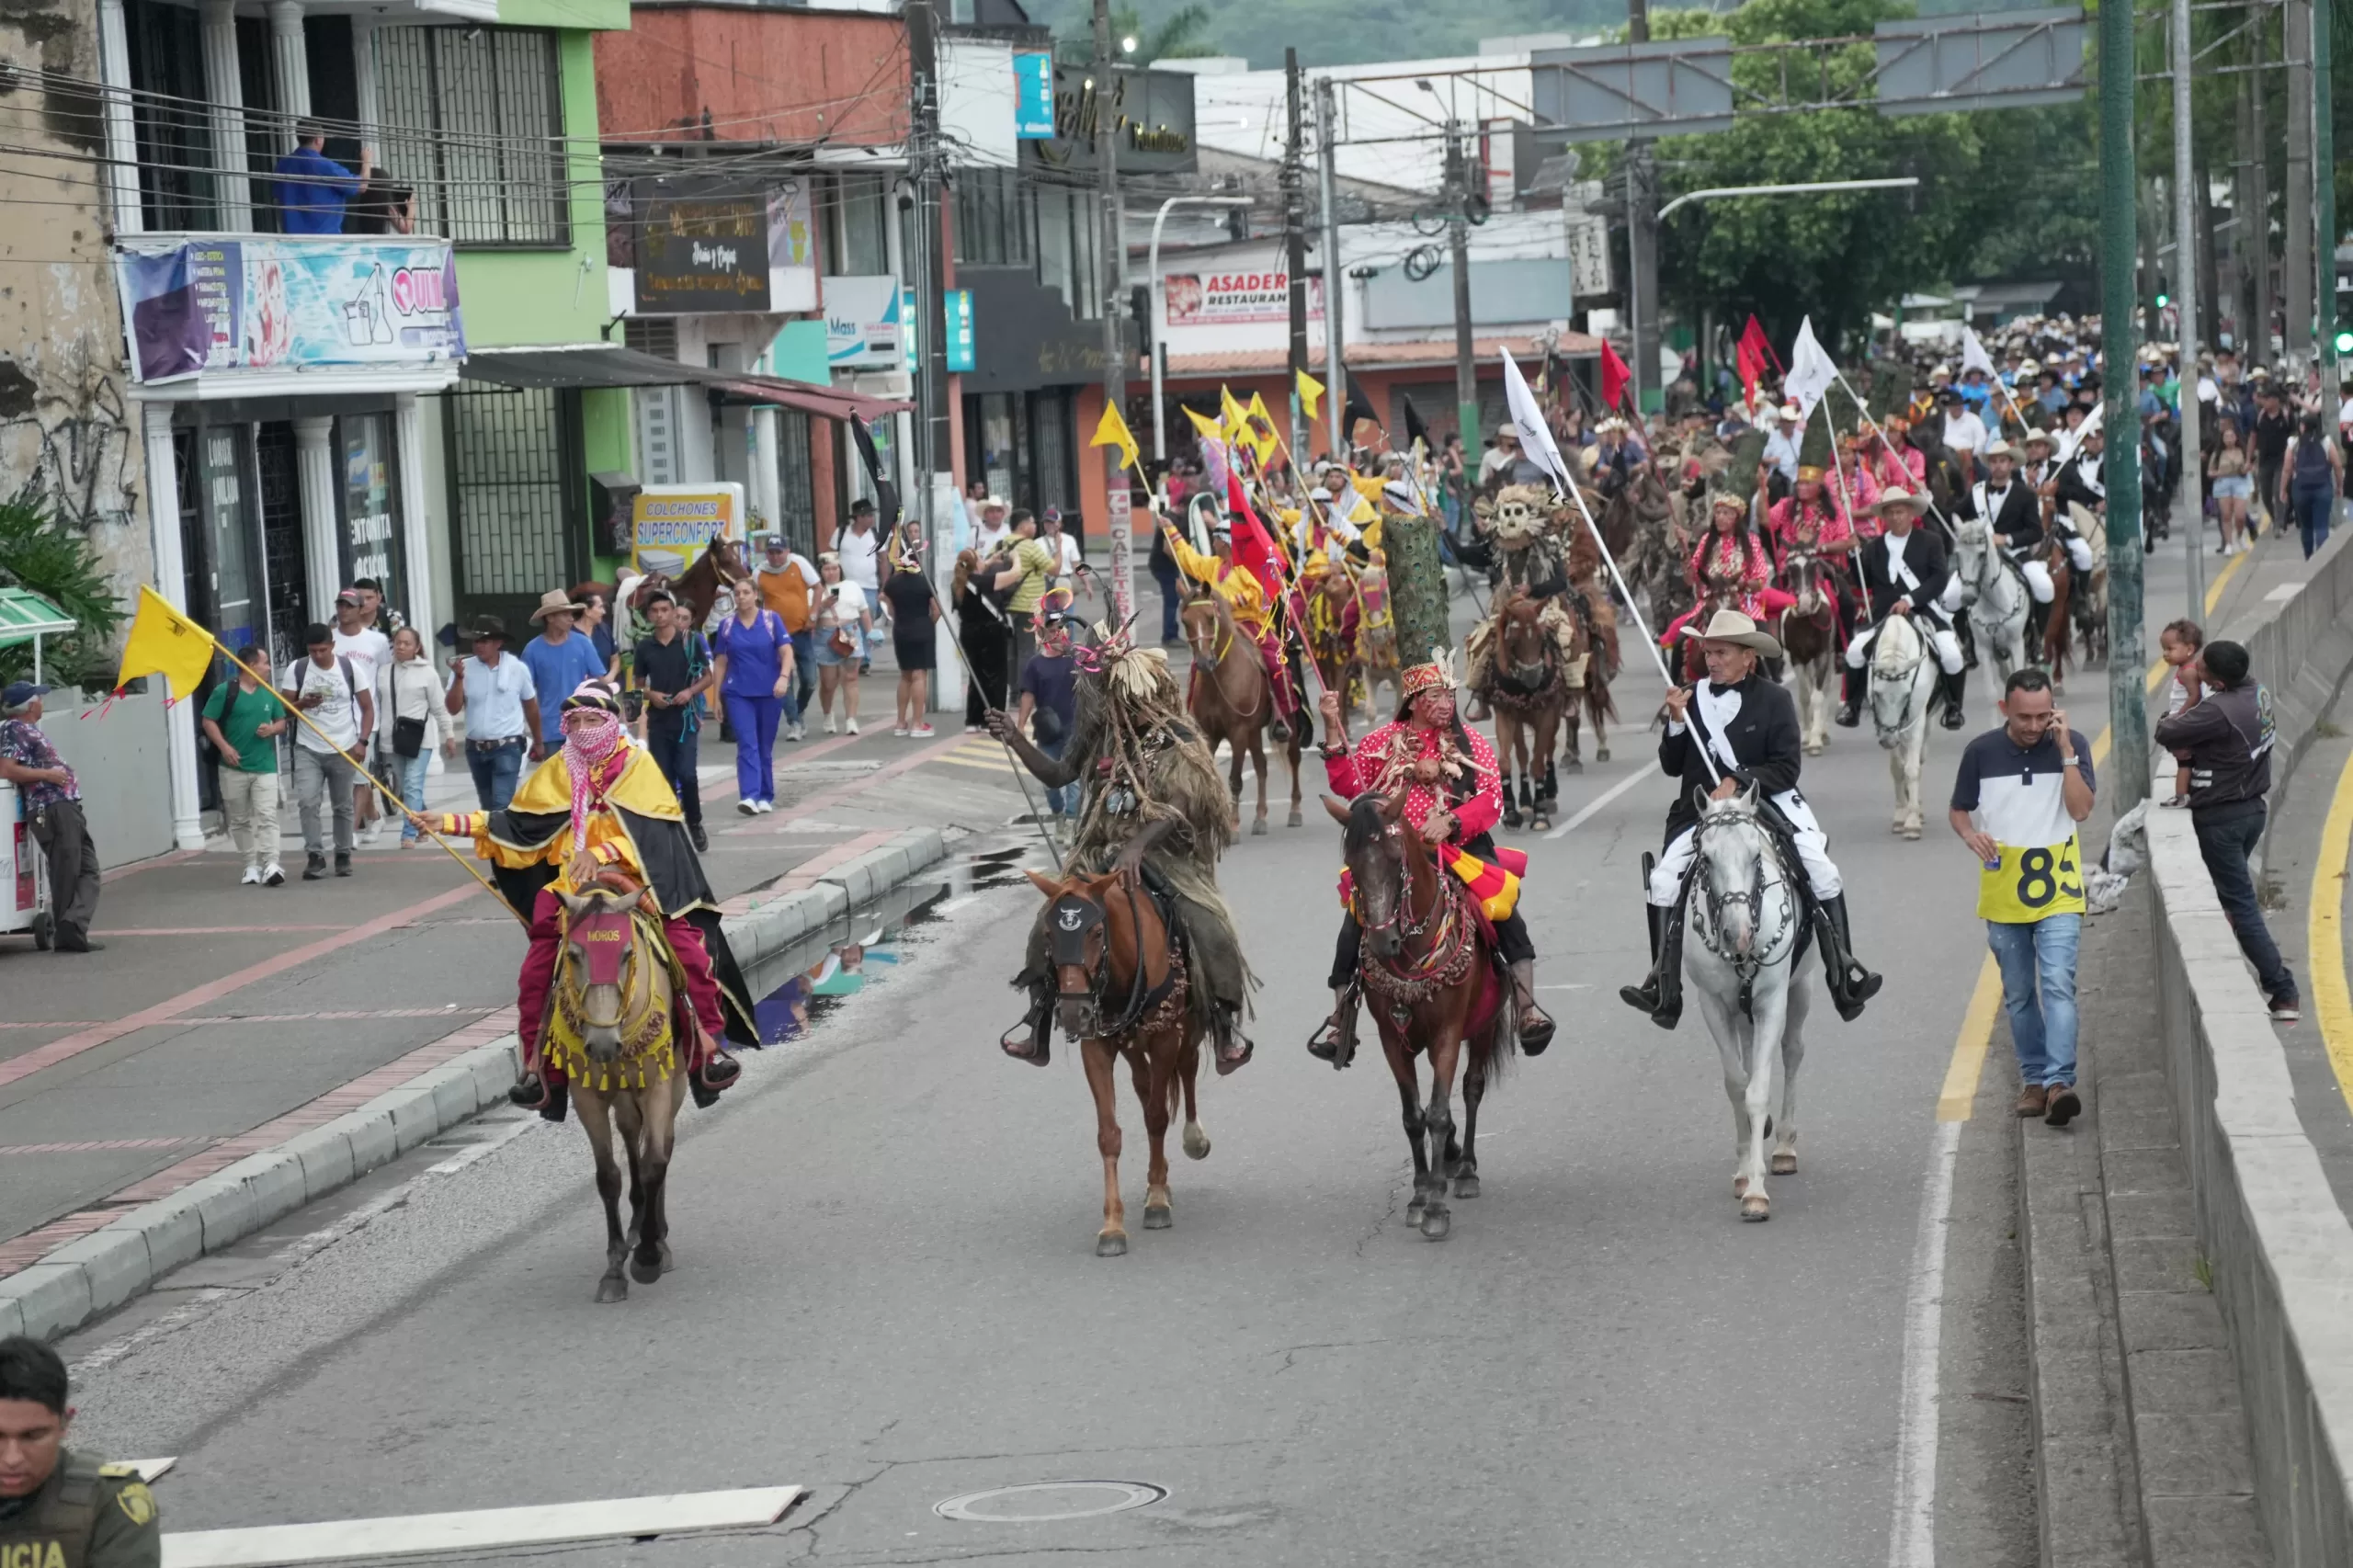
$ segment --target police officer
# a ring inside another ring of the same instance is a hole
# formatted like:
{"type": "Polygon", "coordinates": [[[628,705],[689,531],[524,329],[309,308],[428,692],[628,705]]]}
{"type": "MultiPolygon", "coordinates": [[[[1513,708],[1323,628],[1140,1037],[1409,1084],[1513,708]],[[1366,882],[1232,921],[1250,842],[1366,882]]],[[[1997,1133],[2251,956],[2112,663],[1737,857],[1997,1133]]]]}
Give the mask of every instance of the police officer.
{"type": "Polygon", "coordinates": [[[0,1339],[0,1568],[158,1568],[162,1558],[156,1501],[130,1464],[107,1464],[62,1446],[72,1417],[65,1365],[51,1347],[27,1335],[0,1339]]]}

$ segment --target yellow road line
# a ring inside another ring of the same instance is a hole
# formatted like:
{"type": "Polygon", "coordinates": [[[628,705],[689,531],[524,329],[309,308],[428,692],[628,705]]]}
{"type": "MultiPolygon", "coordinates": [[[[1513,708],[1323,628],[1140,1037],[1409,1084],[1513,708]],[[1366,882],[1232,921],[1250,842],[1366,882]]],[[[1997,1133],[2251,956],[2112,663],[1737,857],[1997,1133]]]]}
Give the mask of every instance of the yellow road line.
{"type": "Polygon", "coordinates": [[[1998,966],[1990,952],[1985,957],[1959,1031],[1955,1049],[1938,1100],[1936,1118],[1940,1121],[1963,1121],[1970,1119],[1992,1033],[1995,1018],[2004,997],[1998,966]]]}
{"type": "Polygon", "coordinates": [[[2308,949],[2314,1017],[2347,1108],[2353,1109],[2353,985],[2348,985],[2343,936],[2343,907],[2348,853],[2353,845],[2353,756],[2349,756],[2335,786],[2324,827],[2309,899],[2308,949]]]}
{"type": "MultiPolygon", "coordinates": [[[[2353,1106],[2353,995],[2349,995],[2338,931],[2338,903],[2342,897],[2323,901],[2316,881],[2313,907],[2313,964],[2316,1010],[2348,1106],[2353,1106]],[[2321,919],[2325,901],[2329,926],[2327,952],[2336,955],[2333,967],[2323,971],[2321,919]],[[2329,1008],[2333,999],[2337,1007],[2333,1032],[2329,1008]]],[[[1969,1120],[2002,996],[1998,967],[1990,952],[1985,958],[1962,1021],[1938,1103],[1937,1119],[1941,1121],[1969,1120]]],[[[2329,831],[2336,834],[2333,856],[2325,835],[2323,846],[2323,868],[2342,879],[2347,857],[2348,831],[2353,831],[2353,791],[2340,779],[2339,797],[2330,817],[2329,831]]],[[[2229,583],[2249,557],[2244,553],[2230,558],[2207,588],[2203,608],[2210,617],[2229,583]]],[[[2114,743],[2112,723],[2102,730],[2092,743],[2091,755],[2095,771],[2105,763],[2114,743]]],[[[2145,690],[2154,693],[2164,680],[2167,667],[2161,657],[2151,663],[2144,678],[2145,690]]],[[[2348,760],[2347,779],[2353,780],[2353,760],[2348,760]]]]}
{"type": "Polygon", "coordinates": [[[1010,770],[1003,754],[988,759],[963,755],[960,752],[950,752],[931,759],[934,763],[944,763],[990,772],[1005,777],[1010,770]]]}

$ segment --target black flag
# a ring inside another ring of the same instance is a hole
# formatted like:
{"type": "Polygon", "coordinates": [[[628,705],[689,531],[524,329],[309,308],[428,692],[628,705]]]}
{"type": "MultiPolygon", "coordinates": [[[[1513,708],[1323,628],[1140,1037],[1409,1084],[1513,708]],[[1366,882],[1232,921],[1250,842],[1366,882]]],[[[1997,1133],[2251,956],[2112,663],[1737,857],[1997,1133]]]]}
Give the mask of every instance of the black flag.
{"type": "Polygon", "coordinates": [[[1353,442],[1358,421],[1369,422],[1381,428],[1382,425],[1370,407],[1352,384],[1348,391],[1344,408],[1343,426],[1344,437],[1353,442]]]}
{"type": "Polygon", "coordinates": [[[849,418],[850,426],[865,469],[878,497],[877,504],[882,532],[896,526],[900,517],[901,505],[895,484],[882,476],[879,455],[867,423],[853,414],[849,418]]]}
{"type": "Polygon", "coordinates": [[[1426,448],[1431,447],[1429,433],[1409,394],[1401,394],[1404,424],[1409,451],[1416,443],[1426,448]]]}

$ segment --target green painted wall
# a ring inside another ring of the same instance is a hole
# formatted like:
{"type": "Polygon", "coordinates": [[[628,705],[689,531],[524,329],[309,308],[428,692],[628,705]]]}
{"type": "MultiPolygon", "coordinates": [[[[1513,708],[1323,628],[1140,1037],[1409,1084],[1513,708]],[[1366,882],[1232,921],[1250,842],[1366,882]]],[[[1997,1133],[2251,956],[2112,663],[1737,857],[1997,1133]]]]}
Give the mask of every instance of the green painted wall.
{"type": "MultiPolygon", "coordinates": [[[[635,474],[637,467],[633,434],[634,419],[632,393],[625,389],[590,389],[581,392],[584,464],[588,473],[619,472],[635,474]]],[[[595,562],[594,575],[600,581],[614,582],[627,557],[604,554],[607,542],[591,522],[590,553],[595,562]]]]}
{"type": "Polygon", "coordinates": [[[629,0],[499,0],[498,19],[504,25],[607,30],[627,30],[630,27],[629,0]]]}
{"type": "MultiPolygon", "coordinates": [[[[566,29],[559,34],[560,74],[570,157],[572,247],[568,250],[499,251],[461,248],[458,254],[460,289],[469,344],[483,347],[594,342],[601,338],[608,312],[604,219],[598,159],[593,34],[580,25],[580,13],[596,17],[610,7],[597,0],[579,0],[579,14],[569,0],[502,0],[502,19],[512,20],[517,10],[547,11],[547,21],[562,20],[566,29]]],[[[619,8],[619,27],[627,27],[626,0],[619,8]]]]}
{"type": "Polygon", "coordinates": [[[782,378],[830,386],[832,379],[826,344],[826,325],[823,319],[792,321],[785,324],[776,335],[770,352],[771,373],[782,378]]]}

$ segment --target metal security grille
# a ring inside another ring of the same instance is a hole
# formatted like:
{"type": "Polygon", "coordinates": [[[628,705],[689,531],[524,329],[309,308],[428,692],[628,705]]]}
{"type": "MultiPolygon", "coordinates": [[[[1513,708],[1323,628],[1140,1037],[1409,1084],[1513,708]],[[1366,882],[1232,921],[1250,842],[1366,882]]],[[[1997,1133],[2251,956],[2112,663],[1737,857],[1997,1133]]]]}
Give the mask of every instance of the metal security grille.
{"type": "Polygon", "coordinates": [[[814,487],[810,415],[797,410],[782,409],[779,411],[779,529],[790,542],[792,549],[813,558],[815,552],[814,487]]]}
{"type": "Polygon", "coordinates": [[[544,389],[494,392],[456,391],[446,397],[458,605],[460,614],[499,613],[514,628],[543,593],[574,580],[565,471],[564,409],[557,392],[544,389]]]}
{"type": "Polygon", "coordinates": [[[384,159],[395,175],[416,182],[420,231],[447,234],[460,245],[566,246],[571,241],[556,34],[533,28],[405,27],[381,28],[375,34],[384,159]]]}

